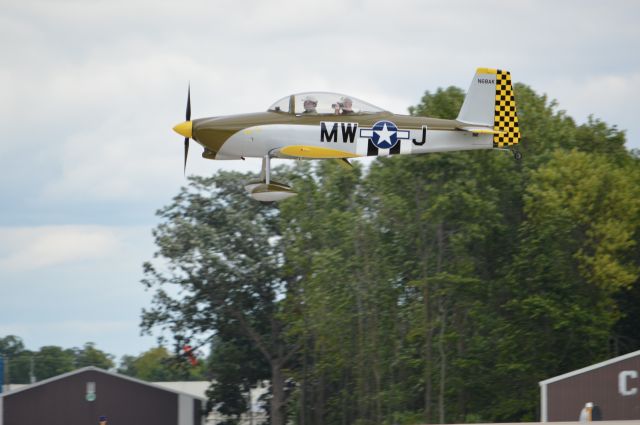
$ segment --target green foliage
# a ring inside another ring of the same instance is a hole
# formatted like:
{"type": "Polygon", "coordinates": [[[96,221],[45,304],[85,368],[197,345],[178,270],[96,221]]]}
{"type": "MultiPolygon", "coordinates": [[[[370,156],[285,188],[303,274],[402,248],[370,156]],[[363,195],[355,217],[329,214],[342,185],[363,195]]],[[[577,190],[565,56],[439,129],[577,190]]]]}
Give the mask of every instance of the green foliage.
{"type": "MultiPolygon", "coordinates": [[[[8,379],[10,383],[26,383],[30,382],[30,370],[32,363],[33,353],[25,348],[23,341],[20,337],[13,335],[8,335],[0,339],[0,357],[6,358],[5,373],[8,373],[8,379]]],[[[0,379],[5,378],[0,376],[0,379]]]]}
{"type": "Polygon", "coordinates": [[[88,341],[82,349],[74,349],[75,360],[75,364],[77,368],[92,366],[107,370],[112,369],[115,365],[113,361],[114,357],[96,348],[94,343],[88,341]]]}
{"type": "Polygon", "coordinates": [[[419,105],[408,107],[409,113],[416,116],[426,116],[435,118],[454,119],[457,117],[464,100],[465,92],[459,88],[452,86],[445,89],[440,88],[433,94],[428,91],[424,94],[419,105]]]}
{"type": "Polygon", "coordinates": [[[13,357],[17,355],[25,349],[24,345],[21,339],[14,335],[9,335],[0,339],[0,357],[13,357]]]}
{"type": "Polygon", "coordinates": [[[208,399],[213,403],[209,406],[209,410],[215,407],[222,414],[236,419],[248,409],[247,395],[252,387],[270,373],[268,366],[254,345],[239,333],[236,338],[225,340],[221,338],[215,338],[212,347],[212,352],[209,362],[208,367],[215,380],[207,392],[208,399]]]}
{"type": "Polygon", "coordinates": [[[9,379],[10,383],[30,383],[32,379],[39,381],[72,371],[78,368],[93,366],[105,369],[110,369],[114,367],[113,356],[96,348],[94,343],[88,342],[81,348],[66,349],[58,346],[45,346],[36,351],[26,350],[21,339],[16,336],[10,335],[0,339],[0,357],[5,357],[8,363],[9,379]]]}
{"type": "Polygon", "coordinates": [[[634,284],[639,272],[637,262],[630,256],[635,245],[634,236],[640,223],[640,188],[637,184],[639,176],[637,167],[617,165],[605,156],[572,151],[568,152],[557,152],[549,163],[534,173],[525,197],[525,211],[536,234],[543,232],[551,239],[557,238],[560,232],[565,232],[569,242],[574,244],[572,251],[575,266],[584,282],[609,293],[634,284]]]}
{"type": "Polygon", "coordinates": [[[71,349],[66,349],[56,346],[43,346],[38,352],[34,353],[34,372],[38,380],[46,379],[55,376],[71,371],[75,369],[74,358],[74,351],[71,349]]]}
{"type": "MultiPolygon", "coordinates": [[[[470,152],[379,158],[364,172],[357,164],[351,173],[328,161],[316,163],[301,162],[282,170],[300,194],[276,205],[259,205],[243,193],[242,184],[249,176],[225,172],[208,179],[196,178],[159,214],[163,220],[155,233],[163,268],[146,263],[146,286],[156,288],[154,309],[145,312],[143,327],[164,326],[180,337],[215,334],[209,368],[218,382],[210,390],[211,403],[235,421],[246,408],[246,390],[260,380],[271,380],[273,392],[285,392],[290,420],[301,425],[388,424],[501,421],[531,421],[538,418],[539,381],[640,347],[639,313],[640,291],[640,161],[637,153],[625,151],[625,133],[592,117],[580,126],[551,100],[520,83],[515,87],[522,137],[523,162],[497,151],[470,152]],[[165,285],[180,288],[180,296],[170,296],[165,285]]],[[[425,93],[421,103],[410,108],[410,114],[455,119],[465,96],[462,90],[451,87],[425,93]]]]}
{"type": "Polygon", "coordinates": [[[172,355],[165,347],[160,346],[149,349],[137,356],[133,356],[129,355],[123,356],[118,372],[130,376],[140,379],[153,382],[170,381],[192,381],[205,379],[205,366],[201,362],[195,366],[191,366],[183,356],[179,355],[172,355]]]}

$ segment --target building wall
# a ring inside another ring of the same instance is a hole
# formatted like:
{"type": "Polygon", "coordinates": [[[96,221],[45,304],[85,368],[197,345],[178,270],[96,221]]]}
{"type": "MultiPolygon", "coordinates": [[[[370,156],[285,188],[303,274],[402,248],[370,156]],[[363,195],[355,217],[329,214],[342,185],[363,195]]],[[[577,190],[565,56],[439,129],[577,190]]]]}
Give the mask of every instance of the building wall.
{"type": "Polygon", "coordinates": [[[194,409],[193,398],[189,397],[190,396],[180,394],[178,397],[178,425],[191,425],[193,420],[194,414],[194,409]]]}
{"type": "Polygon", "coordinates": [[[194,397],[205,399],[207,398],[206,393],[207,390],[212,383],[208,381],[159,381],[157,382],[153,382],[154,385],[169,389],[170,390],[184,393],[192,395],[194,397]]]}
{"type": "Polygon", "coordinates": [[[53,424],[76,425],[97,424],[99,416],[106,415],[110,423],[122,425],[175,425],[178,421],[178,395],[173,393],[96,371],[86,371],[12,394],[6,394],[3,398],[3,425],[22,425],[53,424]],[[96,400],[91,402],[86,400],[87,382],[95,382],[96,400]]]}
{"type": "Polygon", "coordinates": [[[203,404],[201,400],[197,399],[193,399],[193,422],[191,422],[195,425],[204,425],[205,423],[205,418],[204,413],[203,411],[205,406],[203,404]]]}
{"type": "Polygon", "coordinates": [[[547,384],[547,421],[577,421],[581,410],[587,402],[592,402],[600,407],[603,420],[629,420],[640,419],[640,355],[633,357],[547,384]]]}

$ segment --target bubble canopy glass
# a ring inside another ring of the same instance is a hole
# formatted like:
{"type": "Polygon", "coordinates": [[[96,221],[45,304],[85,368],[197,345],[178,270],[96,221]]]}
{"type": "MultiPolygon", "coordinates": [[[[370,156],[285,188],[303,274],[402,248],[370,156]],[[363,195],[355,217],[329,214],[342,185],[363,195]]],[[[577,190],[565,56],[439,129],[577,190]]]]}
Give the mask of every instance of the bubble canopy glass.
{"type": "Polygon", "coordinates": [[[351,103],[351,110],[353,114],[375,114],[385,111],[378,107],[351,96],[338,93],[322,92],[305,92],[284,97],[273,104],[269,107],[269,111],[286,113],[299,115],[312,114],[323,114],[332,115],[348,113],[349,103],[351,103]],[[313,107],[315,102],[315,111],[313,107]]]}

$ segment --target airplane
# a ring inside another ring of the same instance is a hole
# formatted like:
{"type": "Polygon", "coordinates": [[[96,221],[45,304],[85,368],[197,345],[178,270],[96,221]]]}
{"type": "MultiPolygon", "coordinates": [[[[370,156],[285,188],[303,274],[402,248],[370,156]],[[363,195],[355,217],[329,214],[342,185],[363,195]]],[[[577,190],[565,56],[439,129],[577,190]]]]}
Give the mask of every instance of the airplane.
{"type": "Polygon", "coordinates": [[[308,92],[289,95],[273,103],[266,112],[204,118],[191,120],[190,90],[189,86],[185,121],[175,126],[173,130],[184,137],[184,164],[185,172],[190,138],[204,147],[203,158],[215,160],[240,160],[248,157],[263,158],[260,179],[244,186],[252,198],[262,202],[279,201],[297,194],[289,185],[271,179],[270,158],[307,159],[330,159],[339,161],[346,166],[350,166],[349,159],[368,156],[382,156],[485,149],[511,150],[517,161],[523,156],[517,149],[520,133],[510,72],[496,69],[478,68],[456,119],[452,120],[395,114],[351,96],[326,92],[308,92]]]}

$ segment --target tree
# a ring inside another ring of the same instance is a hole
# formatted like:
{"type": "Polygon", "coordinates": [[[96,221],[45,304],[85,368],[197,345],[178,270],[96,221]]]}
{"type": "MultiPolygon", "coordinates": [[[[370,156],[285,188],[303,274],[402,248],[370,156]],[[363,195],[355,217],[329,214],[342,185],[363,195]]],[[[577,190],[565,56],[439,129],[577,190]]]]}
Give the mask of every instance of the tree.
{"type": "Polygon", "coordinates": [[[23,342],[21,338],[17,336],[13,335],[8,335],[0,339],[0,357],[6,356],[7,357],[13,357],[24,351],[25,347],[23,342]]]}
{"type": "Polygon", "coordinates": [[[75,352],[71,349],[64,349],[58,346],[42,346],[39,351],[35,352],[33,356],[35,376],[37,380],[42,380],[75,370],[75,352]]]}
{"type": "MultiPolygon", "coordinates": [[[[281,315],[290,288],[282,273],[282,256],[279,245],[278,206],[258,203],[247,196],[242,186],[251,176],[235,173],[221,173],[211,178],[192,177],[188,188],[183,188],[172,204],[157,212],[164,221],[153,231],[159,250],[155,257],[165,263],[161,266],[145,263],[145,287],[155,289],[153,308],[143,311],[143,329],[149,331],[156,326],[166,327],[180,340],[187,338],[194,340],[214,334],[227,344],[232,343],[240,332],[244,341],[250,341],[259,357],[252,361],[268,363],[267,373],[256,378],[270,380],[272,391],[270,406],[271,424],[278,425],[284,424],[286,367],[298,349],[287,340],[287,324],[281,315]],[[180,291],[180,296],[171,296],[165,287],[174,287],[180,291]]],[[[216,405],[226,400],[213,400],[216,405]]]]}
{"type": "Polygon", "coordinates": [[[82,349],[76,348],[74,349],[75,359],[75,366],[79,368],[90,366],[94,366],[100,368],[108,370],[114,368],[114,364],[113,362],[114,356],[106,353],[96,348],[94,343],[90,342],[87,342],[82,349]]]}
{"type": "Polygon", "coordinates": [[[239,329],[235,336],[230,338],[214,338],[212,345],[212,352],[208,363],[209,371],[216,378],[207,392],[210,401],[209,410],[215,407],[222,414],[231,418],[234,424],[240,416],[245,413],[250,406],[249,394],[251,389],[260,381],[264,380],[269,374],[269,364],[252,341],[239,329]]]}
{"type": "Polygon", "coordinates": [[[381,317],[376,315],[376,302],[384,303],[384,293],[377,293],[370,280],[383,271],[374,251],[377,245],[369,239],[372,232],[363,216],[361,194],[359,190],[360,170],[357,166],[351,173],[331,162],[322,162],[314,169],[307,164],[297,164],[292,173],[296,176],[295,185],[300,188],[300,194],[282,205],[282,221],[286,224],[283,239],[287,272],[290,279],[296,282],[297,296],[292,299],[298,302],[291,318],[294,324],[292,331],[303,343],[304,348],[298,361],[298,373],[294,374],[299,387],[296,394],[297,420],[307,423],[349,423],[355,420],[375,420],[382,417],[381,405],[375,397],[382,383],[383,369],[382,360],[375,351],[384,349],[384,332],[378,330],[376,325],[382,323],[381,317]],[[349,382],[345,382],[345,376],[350,376],[349,382]]]}
{"type": "Polygon", "coordinates": [[[640,215],[637,187],[638,168],[614,166],[618,159],[609,155],[557,150],[551,156],[551,160],[532,174],[524,196],[525,219],[518,231],[519,246],[510,268],[501,280],[499,314],[491,337],[495,345],[495,381],[506,388],[505,395],[496,399],[488,409],[490,416],[498,420],[521,418],[534,420],[537,409],[537,381],[582,367],[618,354],[609,349],[613,329],[621,313],[615,298],[619,291],[630,288],[639,278],[638,260],[635,256],[640,215]]]}
{"type": "Polygon", "coordinates": [[[56,346],[46,346],[35,352],[25,349],[22,340],[16,336],[8,336],[0,339],[0,357],[7,356],[9,363],[10,382],[15,383],[31,383],[32,379],[41,380],[71,371],[76,368],[92,366],[109,369],[114,366],[112,356],[97,349],[93,343],[86,343],[83,348],[66,349],[56,346]]]}
{"type": "Polygon", "coordinates": [[[124,355],[121,360],[121,365],[117,372],[140,379],[152,382],[194,380],[200,380],[205,379],[204,366],[201,361],[198,366],[191,366],[181,354],[173,355],[164,347],[160,346],[149,349],[138,356],[124,355]]]}
{"type": "Polygon", "coordinates": [[[449,119],[455,119],[458,115],[464,100],[465,92],[457,87],[451,86],[445,89],[439,88],[433,94],[428,91],[422,96],[420,104],[408,108],[410,115],[449,119]]]}
{"type": "MultiPolygon", "coordinates": [[[[31,351],[26,350],[23,342],[20,337],[13,335],[9,335],[0,339],[0,358],[6,359],[5,369],[10,383],[30,383],[30,373],[33,355],[31,351]]],[[[0,376],[0,380],[5,378],[0,376]]]]}

